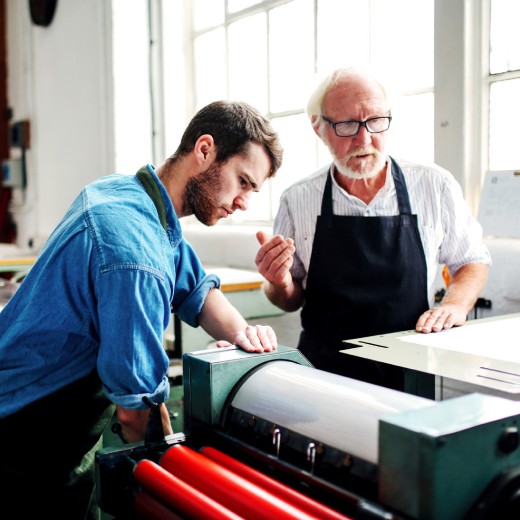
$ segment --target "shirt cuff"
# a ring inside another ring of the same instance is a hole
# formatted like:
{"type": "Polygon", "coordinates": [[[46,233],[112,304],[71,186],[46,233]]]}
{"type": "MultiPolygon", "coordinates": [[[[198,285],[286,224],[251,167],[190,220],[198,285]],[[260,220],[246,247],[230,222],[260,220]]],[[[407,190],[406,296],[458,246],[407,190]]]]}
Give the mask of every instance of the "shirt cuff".
{"type": "Polygon", "coordinates": [[[197,318],[200,313],[210,290],[214,288],[220,288],[220,281],[219,277],[213,274],[211,274],[204,277],[191,292],[190,296],[185,301],[178,310],[177,313],[181,320],[193,327],[197,327],[199,326],[197,318]]]}
{"type": "Polygon", "coordinates": [[[170,389],[170,385],[167,376],[165,376],[157,388],[153,393],[147,393],[128,395],[122,395],[110,392],[105,386],[104,390],[108,398],[117,405],[127,409],[147,409],[148,405],[143,402],[143,397],[148,397],[153,403],[160,404],[168,400],[170,389]]]}

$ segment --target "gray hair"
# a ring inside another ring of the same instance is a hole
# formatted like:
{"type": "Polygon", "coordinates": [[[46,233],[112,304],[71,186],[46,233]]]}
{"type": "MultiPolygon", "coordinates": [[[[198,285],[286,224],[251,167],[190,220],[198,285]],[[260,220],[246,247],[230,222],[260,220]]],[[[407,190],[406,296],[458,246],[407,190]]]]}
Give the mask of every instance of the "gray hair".
{"type": "Polygon", "coordinates": [[[323,99],[330,90],[346,79],[357,77],[364,77],[372,79],[381,89],[384,95],[386,101],[390,106],[388,91],[372,70],[366,67],[356,66],[350,66],[336,69],[324,77],[318,84],[310,96],[308,102],[306,111],[312,126],[317,131],[319,135],[323,135],[323,128],[326,123],[321,119],[322,111],[323,99]]]}

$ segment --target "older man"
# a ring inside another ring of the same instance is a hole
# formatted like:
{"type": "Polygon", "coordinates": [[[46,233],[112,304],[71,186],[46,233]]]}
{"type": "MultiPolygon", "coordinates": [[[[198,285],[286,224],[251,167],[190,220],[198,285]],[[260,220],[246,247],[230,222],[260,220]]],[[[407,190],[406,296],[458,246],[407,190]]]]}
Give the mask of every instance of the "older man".
{"type": "Polygon", "coordinates": [[[274,227],[275,236],[268,238],[263,232],[257,235],[261,246],[255,259],[259,272],[266,278],[265,291],[270,301],[287,311],[301,309],[302,332],[298,347],[317,368],[395,388],[403,388],[402,374],[398,371],[338,353],[346,347],[341,340],[414,328],[423,333],[435,332],[462,324],[477,298],[486,280],[490,256],[482,241],[481,227],[472,216],[459,186],[451,174],[442,168],[395,161],[386,154],[385,148],[392,117],[387,94],[382,84],[364,70],[351,68],[333,71],[319,86],[309,100],[308,113],[313,129],[332,154],[332,164],[297,182],[283,193],[274,227]],[[447,264],[451,275],[451,284],[440,306],[434,307],[434,282],[439,264],[447,264]]]}

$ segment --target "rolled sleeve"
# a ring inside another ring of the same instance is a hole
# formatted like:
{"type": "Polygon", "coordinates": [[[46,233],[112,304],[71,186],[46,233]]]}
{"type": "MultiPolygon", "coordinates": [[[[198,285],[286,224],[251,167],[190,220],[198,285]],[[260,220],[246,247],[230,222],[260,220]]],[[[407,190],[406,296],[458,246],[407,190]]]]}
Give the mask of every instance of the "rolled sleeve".
{"type": "Polygon", "coordinates": [[[163,333],[170,320],[169,304],[170,296],[169,284],[160,273],[147,269],[127,266],[106,271],[99,277],[98,290],[98,316],[101,341],[98,356],[98,371],[103,382],[106,395],[116,404],[129,409],[144,409],[147,405],[141,400],[145,395],[158,404],[166,401],[169,395],[168,372],[169,360],[163,345],[163,333]],[[127,306],[123,302],[131,302],[127,306]]]}
{"type": "Polygon", "coordinates": [[[445,236],[440,252],[439,261],[447,265],[448,269],[453,273],[466,264],[477,263],[491,265],[491,258],[489,252],[483,241],[482,228],[478,221],[474,219],[469,208],[464,200],[461,187],[449,177],[442,193],[442,217],[445,236]]]}
{"type": "Polygon", "coordinates": [[[208,293],[213,288],[220,288],[220,280],[216,275],[212,274],[210,275],[206,275],[193,289],[189,295],[175,311],[181,320],[193,327],[198,327],[198,322],[197,318],[201,311],[208,293]]]}
{"type": "Polygon", "coordinates": [[[193,327],[198,327],[198,316],[201,311],[208,293],[213,288],[220,288],[220,279],[215,275],[207,275],[197,255],[189,243],[184,238],[174,252],[175,274],[175,288],[172,303],[172,312],[178,315],[181,320],[193,327]]]}
{"type": "Polygon", "coordinates": [[[157,388],[152,392],[144,392],[140,394],[124,395],[115,392],[111,392],[108,388],[105,387],[105,393],[110,400],[123,408],[130,409],[145,409],[149,407],[143,402],[143,398],[145,397],[149,398],[152,402],[159,404],[164,402],[168,399],[170,391],[170,385],[167,376],[165,376],[157,388]]]}

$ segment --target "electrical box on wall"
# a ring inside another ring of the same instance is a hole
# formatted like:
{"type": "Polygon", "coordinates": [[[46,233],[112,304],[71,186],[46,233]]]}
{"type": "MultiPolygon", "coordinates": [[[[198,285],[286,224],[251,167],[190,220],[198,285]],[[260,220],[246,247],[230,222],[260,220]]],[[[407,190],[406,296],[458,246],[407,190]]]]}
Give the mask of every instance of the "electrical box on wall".
{"type": "Polygon", "coordinates": [[[6,187],[15,188],[24,187],[23,163],[22,159],[11,159],[2,161],[2,186],[6,187]]]}
{"type": "Polygon", "coordinates": [[[30,125],[29,121],[25,120],[23,121],[19,121],[14,123],[11,128],[10,144],[12,148],[29,149],[30,147],[30,125]]]}
{"type": "Polygon", "coordinates": [[[25,188],[27,180],[26,163],[26,152],[30,147],[30,122],[26,119],[12,124],[10,130],[10,140],[11,156],[9,159],[2,161],[2,180],[1,185],[10,188],[25,188]]]}

